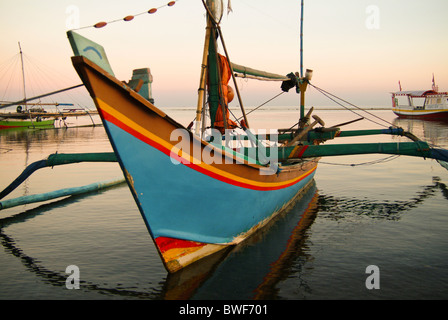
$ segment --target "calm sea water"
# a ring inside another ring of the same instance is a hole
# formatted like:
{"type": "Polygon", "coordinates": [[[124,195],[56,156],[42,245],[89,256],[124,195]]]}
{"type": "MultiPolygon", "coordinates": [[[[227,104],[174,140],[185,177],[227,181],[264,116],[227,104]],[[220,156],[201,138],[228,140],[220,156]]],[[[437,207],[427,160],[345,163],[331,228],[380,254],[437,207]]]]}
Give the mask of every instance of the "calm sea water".
{"type": "MultiPolygon", "coordinates": [[[[244,244],[173,276],[167,275],[129,190],[125,184],[103,191],[36,204],[21,206],[0,211],[0,299],[204,299],[213,300],[236,299],[299,300],[310,299],[448,299],[448,171],[433,160],[405,157],[391,159],[384,155],[322,158],[312,186],[287,214],[244,244]],[[65,268],[76,264],[80,273],[80,289],[68,290],[65,281],[69,276],[65,268]],[[366,279],[370,276],[365,269],[373,264],[379,268],[379,289],[366,289],[366,279]]],[[[107,152],[112,150],[103,127],[88,127],[38,131],[0,132],[0,189],[6,187],[28,165],[53,153],[107,152]]],[[[123,177],[117,163],[83,163],[41,169],[6,198],[40,193],[123,177]]],[[[405,128],[426,141],[448,148],[448,124],[407,120],[397,121],[391,111],[373,111],[373,113],[405,128]]],[[[298,116],[295,110],[268,110],[258,112],[251,122],[253,128],[289,127],[298,116]]],[[[314,110],[330,126],[358,117],[345,110],[314,110]]],[[[167,112],[184,124],[189,124],[195,114],[190,110],[173,110],[167,112]]],[[[375,128],[379,125],[363,121],[346,126],[342,129],[375,128]]],[[[403,138],[370,136],[363,141],[407,141],[403,138]]],[[[358,142],[359,137],[344,140],[358,142]]]]}

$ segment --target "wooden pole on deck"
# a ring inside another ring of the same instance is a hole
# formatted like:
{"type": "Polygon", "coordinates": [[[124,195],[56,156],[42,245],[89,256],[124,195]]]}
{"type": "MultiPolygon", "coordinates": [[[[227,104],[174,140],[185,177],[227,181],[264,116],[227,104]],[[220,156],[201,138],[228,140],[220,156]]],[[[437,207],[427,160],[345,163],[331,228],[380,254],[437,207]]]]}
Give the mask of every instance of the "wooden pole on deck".
{"type": "MultiPolygon", "coordinates": [[[[219,34],[224,51],[230,67],[232,68],[232,64],[225,44],[220,26],[218,21],[215,20],[212,13],[204,0],[202,0],[202,2],[206,10],[211,22],[212,22],[219,34]]],[[[249,125],[244,107],[242,101],[240,93],[233,70],[232,69],[231,75],[232,75],[233,82],[235,86],[235,90],[238,98],[245,123],[247,128],[249,128],[249,125]]],[[[225,113],[223,113],[223,117],[225,121],[225,113]]]]}
{"type": "Polygon", "coordinates": [[[305,94],[307,87],[308,83],[302,79],[300,79],[300,85],[299,83],[300,93],[300,115],[299,128],[304,128],[307,120],[305,116],[305,94]]]}
{"type": "Polygon", "coordinates": [[[304,0],[301,0],[301,18],[300,37],[300,73],[303,78],[303,29],[304,11],[304,0]]]}
{"type": "MultiPolygon", "coordinates": [[[[299,86],[301,98],[300,99],[300,111],[299,128],[303,128],[305,124],[303,123],[307,120],[305,120],[305,92],[307,87],[307,83],[300,82],[299,86]]],[[[304,77],[303,68],[303,31],[304,9],[304,0],[301,0],[301,12],[300,33],[300,72],[299,79],[304,77]]]]}
{"type": "Polygon", "coordinates": [[[207,18],[206,36],[205,37],[204,49],[202,62],[201,69],[200,85],[199,87],[197,108],[196,115],[196,129],[195,131],[196,135],[199,135],[200,127],[199,123],[201,123],[202,111],[204,103],[205,89],[205,84],[206,76],[208,61],[208,53],[210,41],[211,31],[211,23],[210,18],[207,18]]]}
{"type": "Polygon", "coordinates": [[[23,58],[23,54],[20,43],[19,41],[18,44],[20,53],[22,72],[23,90],[23,94],[24,98],[23,101],[25,101],[25,112],[27,112],[29,116],[29,118],[34,129],[35,127],[35,126],[31,115],[29,110],[28,109],[26,94],[25,78],[24,65],[23,58]]]}
{"type": "MultiPolygon", "coordinates": [[[[247,128],[249,128],[249,124],[242,100],[236,79],[236,78],[232,70],[231,74],[237,95],[240,105],[241,110],[244,118],[245,123],[247,128]]],[[[232,66],[231,61],[229,57],[223,37],[221,29],[219,25],[216,25],[218,31],[225,54],[230,66],[232,66]]]]}

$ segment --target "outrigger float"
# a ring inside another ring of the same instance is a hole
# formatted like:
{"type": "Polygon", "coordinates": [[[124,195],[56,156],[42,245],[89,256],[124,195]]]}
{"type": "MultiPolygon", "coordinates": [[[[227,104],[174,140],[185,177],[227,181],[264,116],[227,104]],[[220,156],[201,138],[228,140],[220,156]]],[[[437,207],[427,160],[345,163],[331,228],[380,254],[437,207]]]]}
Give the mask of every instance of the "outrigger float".
{"type": "MultiPolygon", "coordinates": [[[[67,34],[75,54],[72,63],[95,103],[114,151],[112,154],[93,154],[79,156],[75,162],[94,157],[98,161],[118,161],[124,176],[168,273],[174,273],[214,253],[241,243],[290,206],[312,182],[321,157],[343,155],[368,154],[387,154],[413,156],[448,161],[448,151],[432,147],[401,128],[389,128],[382,130],[342,131],[340,127],[353,121],[326,128],[324,122],[310,110],[305,111],[305,92],[312,79],[312,70],[303,71],[302,61],[300,71],[283,76],[240,66],[231,62],[220,25],[223,4],[221,0],[203,0],[207,24],[195,123],[190,127],[184,127],[152,103],[147,95],[138,93],[142,83],[124,83],[115,77],[102,46],[70,30],[67,34]],[[234,75],[280,81],[284,93],[294,88],[300,95],[300,122],[289,129],[281,129],[271,134],[258,134],[251,129],[234,75]],[[403,135],[411,142],[351,144],[322,144],[339,137],[373,135],[403,135]],[[228,105],[234,94],[237,98],[243,115],[241,121],[230,119],[228,105]],[[219,41],[224,54],[217,52],[219,41]],[[228,85],[232,80],[234,89],[228,85]]],[[[174,5],[175,1],[171,1],[168,6],[174,5]]],[[[56,155],[70,157],[75,155],[56,155]]]]}

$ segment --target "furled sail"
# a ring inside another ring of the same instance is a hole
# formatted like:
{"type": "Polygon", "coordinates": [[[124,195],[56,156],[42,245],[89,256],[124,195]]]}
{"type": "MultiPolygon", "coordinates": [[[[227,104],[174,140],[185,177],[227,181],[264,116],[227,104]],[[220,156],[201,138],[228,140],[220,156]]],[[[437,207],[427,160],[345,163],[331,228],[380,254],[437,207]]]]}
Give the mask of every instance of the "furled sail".
{"type": "Polygon", "coordinates": [[[232,68],[235,74],[235,76],[244,78],[248,78],[260,80],[271,81],[286,81],[290,80],[287,76],[271,73],[264,71],[254,69],[233,63],[232,64],[232,68]]]}

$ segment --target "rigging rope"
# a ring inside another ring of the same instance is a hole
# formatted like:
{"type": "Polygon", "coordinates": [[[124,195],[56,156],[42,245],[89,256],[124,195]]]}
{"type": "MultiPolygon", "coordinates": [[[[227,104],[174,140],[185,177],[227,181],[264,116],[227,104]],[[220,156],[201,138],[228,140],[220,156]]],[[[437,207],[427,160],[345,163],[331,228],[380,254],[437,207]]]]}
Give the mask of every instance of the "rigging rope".
{"type": "MultiPolygon", "coordinates": [[[[248,115],[253,112],[257,110],[268,103],[272,101],[280,96],[285,93],[283,90],[282,92],[269,99],[257,107],[248,112],[246,115],[248,115]]],[[[229,111],[232,116],[234,117],[235,121],[241,125],[240,121],[243,117],[244,116],[240,116],[238,119],[229,107],[228,109],[229,111]]],[[[194,120],[190,122],[190,129],[192,125],[194,120]]]]}
{"type": "MultiPolygon", "coordinates": [[[[5,89],[1,97],[2,102],[3,101],[8,99],[6,95],[7,95],[8,92],[11,85],[12,84],[13,84],[16,79],[16,75],[14,71],[17,67],[19,65],[20,55],[18,53],[12,57],[12,58],[7,62],[12,61],[10,64],[6,65],[6,70],[7,71],[0,73],[4,75],[0,76],[0,81],[3,82],[3,78],[7,76],[9,72],[11,72],[9,78],[9,80],[5,79],[6,80],[7,80],[5,89]]],[[[2,67],[3,69],[3,64],[2,67]]]]}
{"type": "Polygon", "coordinates": [[[177,0],[175,1],[171,1],[166,4],[159,7],[153,8],[147,11],[142,12],[137,14],[125,16],[124,18],[120,19],[118,19],[107,22],[102,21],[97,23],[93,25],[81,27],[73,30],[78,30],[95,27],[96,28],[100,28],[104,27],[109,24],[121,21],[126,21],[124,22],[132,21],[135,17],[146,14],[152,14],[156,13],[159,9],[166,7],[171,7],[175,5],[175,3],[181,0],[177,0]]]}
{"type": "MultiPolygon", "coordinates": [[[[257,110],[268,103],[285,93],[283,90],[282,92],[278,94],[272,98],[268,100],[254,109],[248,112],[246,115],[248,115],[253,112],[257,110]]],[[[237,119],[238,123],[243,117],[241,117],[237,119]]]]}
{"type": "Polygon", "coordinates": [[[381,163],[389,162],[394,160],[401,156],[399,155],[394,155],[384,158],[367,162],[364,162],[356,164],[351,164],[335,163],[320,161],[318,162],[321,164],[333,165],[344,166],[352,166],[352,167],[356,166],[367,165],[373,165],[381,163]]]}
{"type": "Polygon", "coordinates": [[[366,118],[366,120],[370,121],[384,127],[395,126],[394,124],[366,110],[355,105],[324,90],[309,83],[309,85],[316,89],[318,91],[325,96],[337,104],[351,112],[355,113],[357,115],[362,117],[361,115],[345,106],[334,99],[337,99],[355,108],[368,114],[373,117],[378,119],[388,124],[388,126],[385,125],[371,119],[366,118]]]}
{"type": "MultiPolygon", "coordinates": [[[[262,107],[263,106],[272,101],[280,96],[285,93],[283,90],[282,92],[273,97],[269,99],[265,102],[260,105],[252,110],[246,113],[246,116],[262,107]]],[[[229,111],[235,119],[240,125],[241,126],[240,120],[245,116],[243,116],[236,118],[236,117],[230,109],[229,107],[229,111]]]]}

